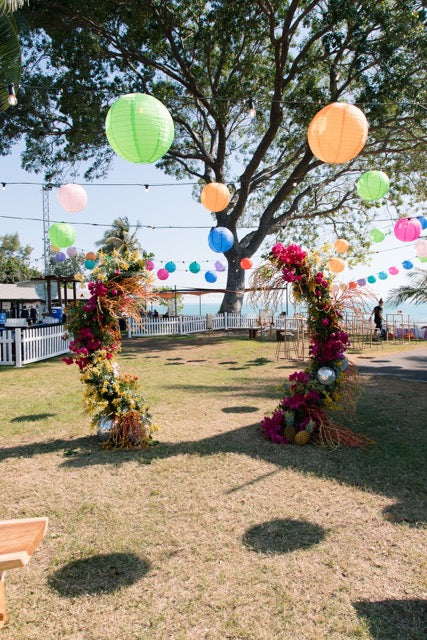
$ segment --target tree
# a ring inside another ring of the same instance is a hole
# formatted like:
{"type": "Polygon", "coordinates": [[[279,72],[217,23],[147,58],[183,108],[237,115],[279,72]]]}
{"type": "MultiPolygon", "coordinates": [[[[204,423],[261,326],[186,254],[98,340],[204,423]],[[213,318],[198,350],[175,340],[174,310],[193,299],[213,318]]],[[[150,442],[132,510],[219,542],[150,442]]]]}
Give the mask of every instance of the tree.
{"type": "Polygon", "coordinates": [[[40,271],[30,266],[29,260],[32,250],[30,246],[22,246],[17,233],[13,234],[6,234],[0,237],[0,282],[5,283],[12,283],[30,279],[41,275],[40,271]]]}
{"type": "Polygon", "coordinates": [[[427,271],[419,269],[407,275],[412,282],[390,290],[390,294],[386,301],[394,306],[397,306],[405,302],[409,302],[417,305],[420,304],[427,303],[427,271]]]}
{"type": "Polygon", "coordinates": [[[45,173],[47,180],[58,174],[65,163],[89,162],[86,178],[105,175],[113,154],[104,135],[104,119],[111,100],[125,93],[141,91],[153,94],[168,106],[176,126],[175,144],[157,166],[179,179],[192,177],[202,185],[209,181],[227,182],[233,194],[228,208],[212,216],[214,223],[232,230],[235,242],[226,255],[228,263],[227,290],[221,311],[239,311],[242,299],[245,275],[239,261],[254,254],[270,234],[315,243],[324,223],[329,223],[329,235],[344,235],[360,253],[367,249],[366,224],[377,208],[364,204],[355,196],[354,181],[363,169],[380,168],[392,176],[391,204],[422,202],[425,196],[426,16],[422,0],[267,0],[215,0],[206,3],[201,0],[131,0],[126,3],[106,0],[89,3],[35,0],[21,11],[30,25],[21,39],[26,61],[25,91],[21,87],[20,114],[11,114],[1,129],[0,152],[5,154],[23,134],[26,138],[23,167],[45,173]],[[343,165],[326,165],[313,156],[305,138],[308,125],[320,107],[342,99],[362,106],[370,124],[369,140],[359,157],[343,165]],[[252,120],[248,115],[248,104],[253,99],[257,114],[252,120]]]}
{"type": "Polygon", "coordinates": [[[141,246],[137,236],[137,232],[141,226],[138,222],[136,229],[132,234],[130,231],[130,222],[128,217],[119,217],[114,220],[110,229],[106,230],[102,239],[95,243],[104,253],[110,253],[115,249],[121,253],[124,253],[130,251],[141,250],[141,246]]]}

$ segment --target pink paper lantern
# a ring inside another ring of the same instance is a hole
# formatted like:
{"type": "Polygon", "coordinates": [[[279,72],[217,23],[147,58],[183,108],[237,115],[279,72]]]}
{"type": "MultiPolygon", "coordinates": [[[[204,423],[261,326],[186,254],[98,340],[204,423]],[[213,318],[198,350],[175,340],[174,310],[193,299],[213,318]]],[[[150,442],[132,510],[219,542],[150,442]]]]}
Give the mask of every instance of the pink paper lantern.
{"type": "Polygon", "coordinates": [[[168,279],[169,275],[169,272],[165,269],[159,269],[157,272],[157,276],[159,280],[164,280],[168,279]]]}
{"type": "Polygon", "coordinates": [[[220,261],[216,261],[215,264],[215,268],[217,272],[223,272],[226,270],[226,266],[220,261]]]}
{"type": "Polygon", "coordinates": [[[394,233],[397,239],[404,242],[411,242],[415,240],[420,236],[422,228],[420,221],[416,218],[404,218],[397,221],[394,228],[394,233]]]}
{"type": "Polygon", "coordinates": [[[399,271],[395,266],[393,266],[389,268],[388,271],[390,275],[396,275],[400,272],[399,271]]]}
{"type": "Polygon", "coordinates": [[[427,256],[427,240],[423,239],[421,239],[416,243],[415,250],[416,255],[420,258],[426,258],[427,256]]]}
{"type": "Polygon", "coordinates": [[[154,262],[148,259],[145,263],[145,268],[149,271],[153,271],[154,269],[154,262]]]}
{"type": "Polygon", "coordinates": [[[87,205],[87,196],[86,192],[81,185],[70,183],[60,187],[57,192],[58,200],[65,211],[73,213],[81,212],[87,205]]]}

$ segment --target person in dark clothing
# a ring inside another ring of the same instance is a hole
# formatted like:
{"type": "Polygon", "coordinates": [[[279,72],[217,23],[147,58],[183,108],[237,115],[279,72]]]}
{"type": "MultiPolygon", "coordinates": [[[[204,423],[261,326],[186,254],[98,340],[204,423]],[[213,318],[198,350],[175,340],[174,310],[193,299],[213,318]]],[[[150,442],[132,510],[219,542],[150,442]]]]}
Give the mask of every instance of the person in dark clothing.
{"type": "Polygon", "coordinates": [[[30,316],[31,324],[33,325],[37,323],[37,311],[35,307],[31,306],[30,311],[30,316]]]}
{"type": "Polygon", "coordinates": [[[27,305],[23,305],[20,316],[22,319],[26,319],[28,322],[29,316],[29,312],[26,306],[27,305]]]}
{"type": "Polygon", "coordinates": [[[378,305],[375,306],[371,314],[370,318],[374,317],[374,321],[376,329],[378,329],[380,333],[382,329],[383,319],[383,301],[381,297],[378,302],[378,305]]]}

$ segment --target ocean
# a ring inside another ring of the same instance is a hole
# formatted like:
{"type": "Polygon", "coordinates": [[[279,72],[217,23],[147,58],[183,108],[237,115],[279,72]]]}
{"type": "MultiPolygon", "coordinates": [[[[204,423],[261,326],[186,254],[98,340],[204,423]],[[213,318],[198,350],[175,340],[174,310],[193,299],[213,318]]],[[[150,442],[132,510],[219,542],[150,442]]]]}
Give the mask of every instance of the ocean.
{"type": "MultiPolygon", "coordinates": [[[[427,325],[427,304],[417,305],[413,305],[406,303],[395,307],[385,304],[383,313],[385,318],[389,314],[395,314],[401,311],[404,316],[406,321],[409,315],[409,322],[419,325],[427,325]]],[[[216,314],[219,310],[222,298],[220,297],[218,302],[204,302],[203,297],[197,302],[188,302],[184,299],[184,308],[178,312],[182,315],[195,315],[216,314]]],[[[242,309],[242,315],[259,315],[260,307],[253,307],[244,302],[242,309]]],[[[302,310],[302,306],[295,306],[291,303],[288,304],[288,316],[292,317],[297,313],[302,310]]],[[[276,310],[276,314],[286,310],[285,304],[276,310]]],[[[165,311],[165,307],[158,306],[158,310],[160,314],[165,311]]],[[[372,306],[376,306],[374,302],[372,306]]]]}

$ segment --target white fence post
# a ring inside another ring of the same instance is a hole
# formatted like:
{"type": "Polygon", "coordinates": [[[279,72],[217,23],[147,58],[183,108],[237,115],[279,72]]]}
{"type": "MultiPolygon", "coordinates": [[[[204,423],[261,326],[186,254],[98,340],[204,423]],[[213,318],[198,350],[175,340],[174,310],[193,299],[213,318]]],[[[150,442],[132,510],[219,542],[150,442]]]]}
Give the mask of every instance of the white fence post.
{"type": "Polygon", "coordinates": [[[223,313],[224,319],[224,330],[227,330],[228,328],[228,322],[227,320],[228,316],[227,312],[225,312],[223,313]]]}
{"type": "Polygon", "coordinates": [[[178,321],[178,331],[179,335],[182,335],[183,333],[183,323],[182,316],[179,316],[178,321]]]}
{"type": "Polygon", "coordinates": [[[22,336],[21,329],[16,327],[15,332],[15,366],[18,367],[22,367],[22,336]]]}

